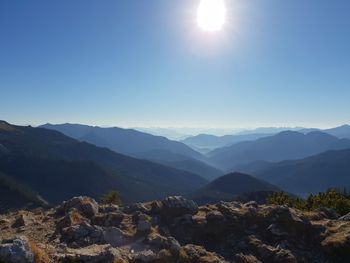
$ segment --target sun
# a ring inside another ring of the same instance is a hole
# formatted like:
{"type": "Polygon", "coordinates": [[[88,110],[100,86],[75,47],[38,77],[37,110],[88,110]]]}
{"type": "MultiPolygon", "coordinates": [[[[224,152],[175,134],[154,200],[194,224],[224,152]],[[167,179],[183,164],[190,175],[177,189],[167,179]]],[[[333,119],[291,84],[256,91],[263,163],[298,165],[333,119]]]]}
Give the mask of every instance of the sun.
{"type": "Polygon", "coordinates": [[[220,31],[223,27],[226,21],[226,9],[225,5],[224,0],[201,0],[197,10],[197,23],[200,28],[205,31],[220,31]]]}

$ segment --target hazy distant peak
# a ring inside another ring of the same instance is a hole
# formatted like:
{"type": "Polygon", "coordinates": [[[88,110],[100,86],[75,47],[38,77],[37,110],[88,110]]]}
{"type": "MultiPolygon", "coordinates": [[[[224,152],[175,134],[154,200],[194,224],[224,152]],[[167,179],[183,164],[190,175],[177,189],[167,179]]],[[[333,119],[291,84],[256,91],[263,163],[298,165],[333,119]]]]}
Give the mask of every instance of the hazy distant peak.
{"type": "Polygon", "coordinates": [[[283,131],[277,134],[277,136],[286,136],[295,135],[302,136],[303,134],[297,131],[287,130],[285,131],[283,131]]]}
{"type": "Polygon", "coordinates": [[[127,129],[115,127],[105,128],[96,126],[92,126],[76,124],[60,124],[56,125],[44,125],[40,127],[59,131],[66,135],[79,140],[83,140],[101,147],[106,147],[114,151],[128,155],[143,152],[148,152],[154,150],[168,150],[191,158],[200,159],[204,157],[201,154],[181,142],[170,140],[165,137],[152,135],[148,133],[138,131],[134,129],[127,129]]]}
{"type": "Polygon", "coordinates": [[[337,139],[336,137],[332,135],[325,132],[318,130],[320,131],[312,131],[306,134],[306,136],[310,136],[327,137],[337,139]]]}

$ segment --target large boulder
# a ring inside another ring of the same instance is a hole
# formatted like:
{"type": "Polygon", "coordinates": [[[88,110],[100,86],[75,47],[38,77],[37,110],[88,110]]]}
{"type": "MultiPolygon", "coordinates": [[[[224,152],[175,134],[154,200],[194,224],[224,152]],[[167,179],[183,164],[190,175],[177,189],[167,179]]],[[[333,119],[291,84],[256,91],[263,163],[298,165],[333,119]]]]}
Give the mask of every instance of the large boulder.
{"type": "Polygon", "coordinates": [[[116,227],[108,227],[103,230],[103,242],[106,243],[107,243],[115,247],[117,247],[125,244],[125,237],[124,232],[120,229],[116,227]]]}
{"type": "Polygon", "coordinates": [[[173,251],[179,251],[181,247],[179,243],[173,236],[166,237],[159,234],[153,233],[146,238],[146,242],[152,246],[158,249],[158,250],[163,249],[169,249],[173,251]]]}
{"type": "Polygon", "coordinates": [[[60,214],[66,214],[73,209],[74,209],[78,210],[81,214],[89,218],[96,215],[98,213],[99,209],[98,203],[93,199],[88,197],[82,196],[78,196],[80,197],[75,197],[69,200],[62,203],[57,209],[57,213],[60,214]]]}
{"type": "Polygon", "coordinates": [[[308,218],[297,211],[293,209],[291,209],[286,206],[277,206],[271,208],[266,217],[263,221],[272,223],[269,227],[269,232],[277,234],[275,233],[279,232],[281,234],[292,236],[295,238],[304,239],[308,239],[313,236],[314,232],[318,230],[312,226],[308,218]]]}
{"type": "Polygon", "coordinates": [[[61,231],[61,242],[64,242],[68,244],[72,247],[78,247],[102,243],[104,239],[103,238],[103,231],[102,227],[90,225],[88,222],[83,222],[82,224],[76,225],[64,228],[61,231]]]}
{"type": "Polygon", "coordinates": [[[15,239],[9,240],[3,240],[0,245],[0,262],[22,263],[34,263],[34,256],[32,252],[27,238],[25,237],[20,237],[15,239]]]}
{"type": "Polygon", "coordinates": [[[334,220],[339,218],[340,216],[336,211],[330,208],[323,207],[318,209],[317,208],[317,212],[319,212],[322,217],[326,219],[329,219],[334,220]]]}
{"type": "Polygon", "coordinates": [[[56,225],[56,229],[59,231],[60,231],[64,228],[80,224],[86,220],[80,213],[77,209],[73,208],[64,216],[64,217],[57,221],[56,225]]]}
{"type": "Polygon", "coordinates": [[[257,256],[259,260],[263,261],[264,262],[287,263],[297,263],[297,259],[295,257],[291,252],[291,251],[285,249],[274,247],[270,245],[264,243],[259,239],[254,236],[249,236],[247,239],[247,243],[251,251],[253,252],[254,256],[257,256]]]}
{"type": "Polygon", "coordinates": [[[162,215],[169,217],[177,217],[181,216],[185,214],[196,214],[198,211],[198,205],[192,200],[185,199],[184,197],[178,196],[171,196],[173,197],[168,197],[164,200],[162,201],[163,205],[162,209],[161,211],[162,215]]]}
{"type": "Polygon", "coordinates": [[[344,260],[338,262],[350,262],[350,226],[348,222],[339,222],[332,227],[337,229],[337,231],[333,232],[329,232],[329,236],[328,236],[321,242],[323,249],[336,258],[344,260]]]}

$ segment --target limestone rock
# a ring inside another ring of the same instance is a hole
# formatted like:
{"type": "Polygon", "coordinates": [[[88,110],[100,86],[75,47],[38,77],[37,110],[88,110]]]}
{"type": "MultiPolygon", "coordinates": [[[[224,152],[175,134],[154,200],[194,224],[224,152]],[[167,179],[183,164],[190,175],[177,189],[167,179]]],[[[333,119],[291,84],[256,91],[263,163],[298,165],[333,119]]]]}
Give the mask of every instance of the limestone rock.
{"type": "Polygon", "coordinates": [[[113,227],[111,226],[119,227],[119,226],[122,221],[124,217],[124,214],[121,212],[113,212],[109,213],[96,215],[95,216],[91,218],[91,223],[95,225],[103,226],[108,227],[113,227]]]}
{"type": "Polygon", "coordinates": [[[198,205],[192,200],[185,199],[184,197],[178,196],[171,196],[173,197],[168,197],[164,200],[163,201],[163,206],[162,211],[163,215],[165,215],[169,217],[177,217],[186,214],[196,214],[198,210],[198,205]]]}
{"type": "Polygon", "coordinates": [[[64,228],[80,224],[85,220],[76,208],[73,208],[62,218],[57,222],[56,227],[59,231],[64,228]]]}
{"type": "Polygon", "coordinates": [[[141,232],[149,232],[151,229],[152,225],[150,221],[151,219],[152,218],[147,215],[142,213],[138,215],[137,230],[141,232]]]}
{"type": "Polygon", "coordinates": [[[64,254],[57,254],[56,256],[58,260],[63,263],[67,262],[73,262],[96,263],[110,263],[119,262],[118,260],[123,259],[118,250],[109,245],[92,245],[87,247],[76,249],[67,249],[64,254]]]}
{"type": "Polygon", "coordinates": [[[238,253],[240,254],[236,254],[234,258],[236,260],[233,262],[238,263],[263,263],[255,257],[256,256],[250,255],[246,255],[242,253],[238,253]]]}
{"type": "Polygon", "coordinates": [[[125,241],[124,235],[123,231],[118,228],[114,227],[110,227],[103,230],[103,238],[104,242],[108,243],[113,246],[115,247],[123,245],[125,241]]]}
{"type": "Polygon", "coordinates": [[[347,214],[339,218],[339,220],[344,221],[350,221],[350,213],[347,214]]]}
{"type": "Polygon", "coordinates": [[[183,247],[182,248],[182,253],[180,254],[185,255],[185,257],[190,261],[188,262],[208,263],[229,263],[221,257],[215,253],[206,251],[203,247],[190,244],[183,247]]]}
{"type": "Polygon", "coordinates": [[[93,226],[86,222],[81,223],[81,224],[65,228],[62,229],[61,238],[61,242],[64,242],[71,245],[80,247],[82,246],[91,245],[97,243],[97,244],[103,242],[103,230],[102,228],[97,226],[93,226]]]}
{"type": "Polygon", "coordinates": [[[322,214],[324,218],[330,219],[334,220],[339,218],[341,216],[333,210],[334,209],[323,207],[325,208],[319,208],[317,211],[322,214]]]}
{"type": "Polygon", "coordinates": [[[12,228],[17,228],[22,227],[28,224],[29,219],[28,218],[25,214],[21,214],[17,216],[13,224],[12,223],[12,228]]]}
{"type": "Polygon", "coordinates": [[[67,214],[72,208],[76,209],[83,215],[89,218],[97,214],[99,209],[98,203],[93,199],[88,197],[82,196],[78,197],[75,197],[67,201],[63,202],[61,206],[57,209],[57,212],[60,213],[67,214]]]}
{"type": "Polygon", "coordinates": [[[34,256],[30,248],[30,246],[27,238],[25,237],[21,237],[11,240],[3,240],[0,245],[0,260],[1,262],[22,263],[34,263],[34,256]]]}
{"type": "Polygon", "coordinates": [[[144,250],[146,251],[141,251],[136,253],[132,256],[133,260],[137,261],[135,262],[145,263],[152,262],[158,259],[158,257],[156,253],[155,253],[151,250],[144,250]]]}
{"type": "Polygon", "coordinates": [[[206,220],[209,222],[215,222],[213,223],[217,222],[220,223],[218,222],[222,222],[226,219],[225,218],[221,212],[214,210],[216,211],[211,211],[206,214],[206,220]]]}
{"type": "Polygon", "coordinates": [[[147,242],[151,245],[158,248],[159,249],[169,249],[174,251],[178,251],[181,247],[178,241],[173,237],[165,237],[159,234],[150,234],[147,238],[147,242]]]}
{"type": "Polygon", "coordinates": [[[99,213],[113,213],[118,212],[120,211],[120,207],[117,205],[113,204],[110,204],[106,205],[100,205],[99,208],[99,213]]]}

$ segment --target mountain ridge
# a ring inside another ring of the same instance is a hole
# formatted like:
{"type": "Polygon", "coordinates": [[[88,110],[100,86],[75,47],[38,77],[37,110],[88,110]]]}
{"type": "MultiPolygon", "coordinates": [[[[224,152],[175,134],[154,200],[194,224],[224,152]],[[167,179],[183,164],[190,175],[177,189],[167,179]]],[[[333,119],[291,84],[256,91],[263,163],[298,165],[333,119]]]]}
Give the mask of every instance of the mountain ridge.
{"type": "Polygon", "coordinates": [[[65,124],[47,124],[39,126],[40,127],[59,131],[68,136],[80,140],[85,140],[94,144],[101,147],[106,147],[117,152],[129,155],[130,154],[144,152],[157,149],[169,150],[175,153],[178,153],[192,158],[199,159],[203,158],[203,156],[186,145],[179,142],[170,140],[165,137],[152,135],[150,134],[132,129],[125,129],[116,127],[106,128],[77,124],[71,124],[67,123],[65,124]],[[91,139],[92,135],[95,137],[91,139]],[[97,139],[103,139],[100,141],[97,139]]]}
{"type": "Polygon", "coordinates": [[[232,170],[235,166],[259,160],[277,162],[277,161],[299,159],[314,155],[323,152],[330,150],[334,150],[350,148],[350,140],[346,139],[341,139],[323,132],[315,131],[305,134],[294,131],[285,131],[275,135],[262,138],[252,141],[241,142],[228,147],[220,148],[213,151],[208,154],[210,163],[224,170],[232,170]]]}
{"type": "Polygon", "coordinates": [[[280,187],[286,191],[305,196],[311,193],[315,193],[324,191],[330,188],[346,189],[350,190],[350,149],[345,149],[343,150],[332,150],[312,156],[298,160],[288,160],[274,163],[272,162],[264,162],[262,161],[236,167],[238,169],[242,172],[249,173],[258,178],[267,181],[280,187]]]}
{"type": "MultiPolygon", "coordinates": [[[[9,150],[9,153],[2,156],[1,159],[3,162],[0,170],[6,168],[17,169],[22,167],[24,169],[16,173],[25,183],[26,172],[25,167],[33,168],[32,175],[39,173],[44,170],[43,178],[50,183],[49,173],[56,174],[58,167],[67,167],[61,172],[74,176],[74,172],[77,168],[78,173],[82,177],[86,173],[94,171],[91,176],[98,182],[104,180],[103,187],[93,192],[93,196],[109,190],[117,190],[122,192],[126,202],[134,202],[138,199],[142,200],[153,199],[162,196],[190,191],[205,184],[207,181],[203,178],[197,175],[184,171],[151,162],[147,160],[141,160],[124,155],[116,153],[106,148],[102,148],[85,142],[80,142],[72,138],[68,137],[57,131],[40,128],[35,128],[28,126],[18,126],[7,124],[6,127],[0,128],[0,143],[9,150]],[[37,167],[30,167],[29,160],[25,166],[21,158],[31,159],[31,163],[36,163],[37,167]],[[86,163],[95,163],[96,169],[86,169],[86,163]],[[12,163],[5,162],[9,157],[13,158],[12,163]],[[85,162],[85,166],[80,166],[80,162],[85,162]],[[131,189],[134,189],[133,193],[129,193],[131,189]],[[57,166],[58,161],[61,165],[57,166]],[[71,168],[71,164],[75,169],[71,168]]],[[[79,179],[75,184],[78,191],[79,179]]],[[[12,176],[12,175],[8,169],[7,175],[12,176]]],[[[64,189],[64,182],[59,186],[64,189]]],[[[50,186],[55,187],[52,181],[50,186]]],[[[33,189],[40,193],[39,189],[33,189]]],[[[70,182],[68,177],[66,183],[70,182]]],[[[55,199],[53,201],[59,201],[55,199]]]]}
{"type": "Polygon", "coordinates": [[[245,173],[233,172],[222,176],[209,183],[201,188],[190,194],[189,197],[194,200],[199,204],[214,203],[222,201],[230,201],[239,199],[244,197],[244,195],[252,195],[254,194],[263,198],[265,198],[272,193],[280,191],[282,190],[278,187],[261,179],[252,176],[245,173]]]}

